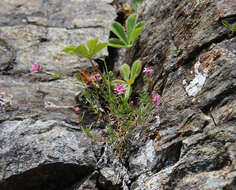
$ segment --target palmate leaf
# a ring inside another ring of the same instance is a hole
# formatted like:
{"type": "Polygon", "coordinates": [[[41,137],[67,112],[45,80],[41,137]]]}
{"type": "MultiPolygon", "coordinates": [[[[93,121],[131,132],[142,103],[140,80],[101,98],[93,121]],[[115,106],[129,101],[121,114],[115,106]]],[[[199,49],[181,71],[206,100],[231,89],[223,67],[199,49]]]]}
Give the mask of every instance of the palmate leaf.
{"type": "Polygon", "coordinates": [[[120,23],[116,22],[113,22],[110,26],[111,31],[126,45],[128,45],[128,40],[125,32],[123,27],[120,23]]]}
{"type": "Polygon", "coordinates": [[[111,38],[109,41],[108,45],[112,47],[119,48],[131,48],[133,45],[135,41],[139,36],[143,30],[145,26],[145,24],[146,23],[142,22],[136,24],[138,17],[138,15],[137,14],[133,14],[129,16],[126,21],[126,32],[122,25],[117,22],[112,23],[110,26],[111,31],[119,38],[111,38]]]}
{"type": "Polygon", "coordinates": [[[76,47],[74,46],[68,46],[61,51],[67,53],[74,55],[81,56],[79,57],[84,57],[90,59],[96,54],[108,45],[106,42],[102,43],[98,43],[98,39],[96,38],[97,39],[88,40],[87,43],[88,48],[83,44],[80,45],[76,47]]]}
{"type": "Polygon", "coordinates": [[[130,71],[130,66],[127,64],[123,64],[120,68],[120,73],[123,79],[128,82],[129,81],[130,71]]]}
{"type": "Polygon", "coordinates": [[[98,42],[98,38],[95,39],[89,40],[88,39],[87,43],[89,51],[89,55],[92,56],[90,55],[94,55],[94,52],[98,42]]]}
{"type": "Polygon", "coordinates": [[[76,47],[71,45],[69,46],[68,46],[62,50],[62,52],[74,55],[76,55],[76,53],[74,51],[76,47]]]}
{"type": "Polygon", "coordinates": [[[97,45],[94,51],[94,56],[96,54],[108,45],[108,43],[104,42],[105,43],[101,43],[97,44],[97,45]]]}
{"type": "Polygon", "coordinates": [[[84,44],[82,44],[78,46],[74,49],[74,53],[75,52],[77,56],[86,57],[84,58],[89,58],[89,52],[87,48],[86,48],[84,44]]]}
{"type": "Polygon", "coordinates": [[[128,40],[130,43],[130,38],[131,34],[135,28],[138,17],[138,16],[137,14],[133,14],[129,16],[126,21],[126,30],[128,34],[128,40]]]}
{"type": "Polygon", "coordinates": [[[142,68],[141,61],[140,60],[136,60],[133,64],[131,70],[131,77],[130,78],[134,80],[139,76],[142,68]]]}
{"type": "Polygon", "coordinates": [[[140,35],[144,29],[145,25],[145,23],[143,22],[141,22],[137,25],[139,26],[134,29],[136,30],[133,30],[130,36],[130,39],[131,43],[134,43],[136,40],[140,35]]]}
{"type": "Polygon", "coordinates": [[[119,48],[126,48],[130,46],[125,45],[120,39],[116,38],[111,38],[110,40],[109,38],[109,42],[108,45],[112,47],[119,48]]]}

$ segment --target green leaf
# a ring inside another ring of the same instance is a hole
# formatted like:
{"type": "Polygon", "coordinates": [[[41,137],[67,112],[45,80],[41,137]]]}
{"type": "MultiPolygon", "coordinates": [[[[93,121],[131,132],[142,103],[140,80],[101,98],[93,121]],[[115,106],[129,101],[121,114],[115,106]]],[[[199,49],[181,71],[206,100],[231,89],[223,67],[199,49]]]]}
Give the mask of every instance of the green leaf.
{"type": "Polygon", "coordinates": [[[72,45],[68,46],[61,51],[69,54],[75,55],[77,54],[73,51],[77,48],[74,46],[70,46],[72,45]]]}
{"type": "Polygon", "coordinates": [[[103,43],[99,43],[96,47],[94,51],[94,56],[96,54],[108,45],[109,44],[105,42],[103,43]]]}
{"type": "Polygon", "coordinates": [[[51,76],[55,79],[60,79],[61,77],[61,73],[57,72],[56,72],[51,76]]]}
{"type": "Polygon", "coordinates": [[[120,68],[120,73],[123,79],[128,82],[130,74],[130,66],[127,64],[123,64],[120,68]]]}
{"type": "Polygon", "coordinates": [[[233,26],[232,31],[232,37],[236,31],[236,22],[233,26]]]}
{"type": "Polygon", "coordinates": [[[74,52],[75,52],[77,56],[85,57],[86,58],[90,58],[89,53],[87,49],[84,44],[83,44],[79,45],[79,46],[75,48],[74,52]]]}
{"type": "Polygon", "coordinates": [[[132,32],[135,28],[136,23],[138,18],[138,15],[137,14],[133,14],[129,16],[126,21],[126,30],[128,34],[128,40],[130,43],[130,37],[132,32]]]}
{"type": "Polygon", "coordinates": [[[128,85],[132,85],[134,83],[134,79],[130,79],[128,82],[128,85]]]}
{"type": "Polygon", "coordinates": [[[113,80],[111,84],[113,86],[114,86],[118,83],[120,83],[125,86],[127,86],[127,82],[126,82],[122,80],[113,80]]]}
{"type": "Polygon", "coordinates": [[[144,29],[145,24],[144,23],[143,21],[141,27],[136,28],[131,34],[130,39],[132,43],[134,43],[144,29]]]}
{"type": "Polygon", "coordinates": [[[125,32],[123,27],[120,23],[116,22],[113,22],[110,26],[111,31],[126,45],[128,44],[128,40],[125,32]]]}
{"type": "Polygon", "coordinates": [[[111,47],[120,48],[129,48],[133,47],[129,45],[125,45],[120,39],[116,38],[111,38],[110,40],[109,38],[109,43],[107,44],[111,47]]]}
{"type": "Polygon", "coordinates": [[[144,28],[145,26],[145,22],[143,21],[138,23],[137,23],[135,27],[136,28],[140,28],[140,27],[144,28]]]}
{"type": "Polygon", "coordinates": [[[133,64],[131,70],[131,79],[135,80],[139,75],[141,71],[142,67],[141,61],[140,60],[136,60],[133,64]]]}
{"type": "Polygon", "coordinates": [[[98,38],[90,40],[87,41],[87,43],[88,48],[83,44],[79,45],[78,47],[72,46],[68,46],[64,49],[62,51],[66,53],[83,57],[90,59],[91,58],[100,51],[107,46],[107,43],[98,43],[98,38]]]}
{"type": "Polygon", "coordinates": [[[77,80],[82,81],[81,77],[80,72],[78,72],[74,74],[74,76],[77,80]]]}
{"type": "Polygon", "coordinates": [[[138,4],[142,3],[144,1],[142,0],[134,0],[130,3],[132,4],[130,5],[133,10],[137,10],[138,6],[138,4]]]}
{"type": "Polygon", "coordinates": [[[226,21],[222,21],[222,23],[228,31],[232,31],[230,29],[230,24],[226,21]]]}
{"type": "Polygon", "coordinates": [[[85,127],[81,126],[81,128],[84,134],[89,137],[90,136],[90,132],[91,128],[86,126],[85,127]]]}
{"type": "Polygon", "coordinates": [[[89,51],[89,55],[92,56],[95,54],[94,52],[98,42],[98,38],[90,40],[88,40],[87,43],[89,51]]]}
{"type": "Polygon", "coordinates": [[[125,99],[128,100],[132,93],[132,89],[131,85],[128,85],[128,87],[126,91],[125,92],[125,99]]]}
{"type": "Polygon", "coordinates": [[[134,1],[133,1],[130,6],[133,10],[137,10],[138,6],[136,2],[134,1]]]}

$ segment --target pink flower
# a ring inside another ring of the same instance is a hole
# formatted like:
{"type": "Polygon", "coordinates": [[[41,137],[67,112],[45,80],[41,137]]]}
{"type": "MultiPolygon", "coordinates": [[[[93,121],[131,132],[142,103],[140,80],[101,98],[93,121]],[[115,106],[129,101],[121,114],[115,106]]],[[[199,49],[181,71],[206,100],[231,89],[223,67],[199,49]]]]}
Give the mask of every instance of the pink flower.
{"type": "Polygon", "coordinates": [[[75,107],[74,110],[77,114],[78,113],[80,112],[80,108],[79,107],[75,107]]]}
{"type": "Polygon", "coordinates": [[[154,70],[150,68],[145,67],[143,71],[143,72],[147,74],[147,76],[150,76],[153,72],[154,70]]]}
{"type": "Polygon", "coordinates": [[[91,77],[91,79],[92,81],[97,82],[101,81],[102,78],[101,77],[99,73],[96,74],[91,77]]]}
{"type": "Polygon", "coordinates": [[[152,91],[152,99],[155,104],[155,106],[158,106],[161,102],[161,98],[159,94],[155,93],[155,91],[152,91]]]}
{"type": "Polygon", "coordinates": [[[119,94],[117,95],[124,94],[127,89],[127,87],[124,87],[121,83],[117,83],[114,89],[114,93],[119,94]]]}
{"type": "Polygon", "coordinates": [[[43,68],[42,67],[40,64],[40,62],[36,61],[38,62],[36,62],[32,65],[31,74],[32,74],[42,71],[43,68]]]}

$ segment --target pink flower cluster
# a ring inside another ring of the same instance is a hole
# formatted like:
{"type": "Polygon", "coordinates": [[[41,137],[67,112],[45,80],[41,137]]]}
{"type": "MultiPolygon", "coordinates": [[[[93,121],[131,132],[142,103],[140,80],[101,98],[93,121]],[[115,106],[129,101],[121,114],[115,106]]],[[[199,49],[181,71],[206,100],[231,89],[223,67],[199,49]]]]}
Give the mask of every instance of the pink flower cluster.
{"type": "Polygon", "coordinates": [[[92,81],[97,82],[101,81],[102,78],[101,77],[99,73],[96,74],[91,77],[91,79],[92,81]]]}
{"type": "Polygon", "coordinates": [[[40,62],[36,61],[38,62],[36,62],[32,65],[31,74],[32,74],[42,71],[43,68],[42,67],[40,64],[40,62]]]}
{"type": "Polygon", "coordinates": [[[80,112],[80,108],[79,107],[75,107],[74,110],[77,114],[78,113],[80,112]]]}
{"type": "Polygon", "coordinates": [[[147,74],[147,76],[150,76],[153,72],[154,70],[150,68],[145,67],[143,71],[143,72],[147,74]]]}
{"type": "Polygon", "coordinates": [[[158,106],[161,102],[161,98],[159,94],[157,93],[154,92],[156,91],[152,91],[152,99],[155,104],[155,106],[158,106]]]}
{"type": "Polygon", "coordinates": [[[120,83],[117,83],[114,89],[114,93],[119,94],[117,95],[124,94],[127,89],[128,88],[124,86],[120,83]]]}

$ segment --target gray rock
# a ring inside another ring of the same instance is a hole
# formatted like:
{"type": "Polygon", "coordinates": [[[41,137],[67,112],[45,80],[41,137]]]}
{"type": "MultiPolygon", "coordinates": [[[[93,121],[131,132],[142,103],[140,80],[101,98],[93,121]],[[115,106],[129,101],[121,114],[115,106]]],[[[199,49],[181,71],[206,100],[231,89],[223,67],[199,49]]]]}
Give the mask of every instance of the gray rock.
{"type": "Polygon", "coordinates": [[[17,119],[32,118],[32,117],[40,119],[56,119],[65,121],[69,122],[76,122],[78,116],[73,112],[73,107],[75,106],[75,102],[74,98],[81,89],[76,83],[76,79],[70,78],[66,78],[58,80],[47,82],[39,82],[39,80],[45,80],[50,76],[43,74],[37,74],[33,76],[29,74],[17,80],[9,76],[0,76],[0,81],[2,98],[5,106],[5,111],[2,113],[4,117],[13,120],[17,119]],[[33,81],[36,80],[36,82],[33,81]]]}
{"type": "Polygon", "coordinates": [[[149,140],[144,147],[140,148],[140,150],[135,154],[131,155],[129,159],[129,163],[130,173],[132,177],[136,177],[140,175],[142,173],[144,173],[152,170],[155,166],[157,162],[157,156],[153,140],[149,140]]]}
{"type": "MultiPolygon", "coordinates": [[[[109,33],[108,26],[115,18],[115,12],[110,3],[115,4],[120,11],[125,1],[97,1],[87,0],[82,2],[77,0],[63,1],[42,1],[38,0],[33,2],[12,0],[0,2],[0,87],[0,123],[0,189],[15,190],[16,184],[18,189],[76,190],[95,189],[154,190],[158,189],[169,190],[195,189],[212,190],[236,189],[235,159],[236,153],[235,147],[236,137],[235,129],[236,109],[235,93],[236,59],[236,42],[235,38],[228,39],[228,32],[220,21],[225,20],[232,25],[235,21],[235,0],[202,0],[188,1],[145,0],[138,10],[140,14],[140,20],[145,20],[146,28],[133,48],[132,59],[141,58],[145,66],[152,67],[155,71],[151,78],[155,83],[154,90],[162,95],[162,102],[159,106],[152,110],[144,125],[139,127],[133,135],[133,147],[128,147],[129,158],[127,162],[127,168],[111,153],[111,147],[106,146],[101,157],[101,145],[93,144],[81,134],[73,131],[79,127],[75,125],[78,116],[74,114],[72,109],[75,103],[74,98],[81,90],[70,77],[82,67],[89,67],[88,63],[83,59],[61,53],[61,49],[69,44],[75,45],[86,42],[89,38],[98,37],[103,41],[107,41],[109,33]],[[58,80],[52,80],[49,74],[43,73],[32,75],[28,74],[32,64],[39,60],[46,71],[51,72],[60,71],[64,76],[58,80]],[[96,175],[91,174],[97,168],[96,175]]],[[[125,56],[127,50],[120,50],[120,57],[116,57],[115,70],[126,61],[125,56]]],[[[145,88],[145,78],[139,77],[136,88],[145,88]]]]}
{"type": "Polygon", "coordinates": [[[235,189],[235,183],[235,157],[235,134],[235,79],[236,73],[235,60],[236,56],[235,47],[235,38],[228,39],[226,29],[221,23],[221,19],[226,19],[231,23],[235,23],[235,1],[181,1],[145,0],[140,11],[147,25],[136,45],[134,57],[139,57],[143,60],[143,64],[155,69],[152,79],[156,81],[154,89],[162,95],[162,103],[154,110],[152,122],[158,116],[161,120],[156,124],[150,124],[150,129],[145,126],[139,141],[145,139],[146,143],[135,152],[131,154],[130,169],[135,174],[135,179],[131,186],[131,190],[172,189],[207,189],[212,190],[235,189]],[[154,141],[154,161],[143,167],[146,159],[134,159],[144,154],[150,138],[154,141]],[[173,48],[180,51],[176,55],[172,52],[173,48]],[[133,164],[139,160],[143,161],[142,164],[133,164]],[[155,127],[155,131],[150,130],[155,127]]]}
{"type": "Polygon", "coordinates": [[[92,149],[92,145],[89,139],[82,134],[77,132],[73,127],[63,122],[59,122],[54,120],[42,121],[35,121],[28,119],[21,121],[7,121],[0,124],[0,137],[1,141],[0,162],[0,189],[6,190],[25,189],[61,189],[73,184],[91,174],[95,169],[96,163],[96,159],[92,149]]]}
{"type": "MultiPolygon", "coordinates": [[[[76,103],[74,97],[82,90],[71,77],[73,73],[78,72],[81,67],[91,67],[86,60],[67,54],[60,51],[68,45],[77,45],[85,42],[89,39],[97,37],[102,41],[107,41],[109,37],[109,25],[116,17],[115,9],[108,2],[96,0],[76,1],[72,0],[68,1],[45,1],[37,0],[32,2],[26,1],[14,1],[0,1],[0,8],[1,13],[0,18],[0,78],[1,94],[2,98],[1,103],[1,115],[0,120],[12,119],[22,119],[30,117],[37,117],[40,119],[57,119],[70,122],[75,123],[77,119],[77,115],[73,113],[72,109],[76,103]],[[42,67],[48,73],[38,73],[33,75],[29,75],[32,64],[36,61],[40,61],[42,67]],[[50,76],[55,72],[61,72],[62,78],[56,81],[50,76]]],[[[106,48],[102,54],[107,54],[106,48]]]]}
{"type": "MultiPolygon", "coordinates": [[[[59,71],[68,74],[73,72],[79,68],[86,66],[88,66],[88,62],[83,59],[79,59],[75,56],[67,55],[60,51],[68,45],[76,45],[84,43],[88,40],[96,37],[100,39],[100,41],[107,41],[109,37],[109,24],[114,20],[116,16],[114,8],[110,5],[103,1],[96,0],[76,1],[45,1],[37,0],[33,2],[21,1],[11,1],[11,3],[1,2],[0,7],[1,14],[0,19],[0,39],[3,39],[16,50],[16,64],[15,69],[23,71],[29,71],[32,64],[36,61],[40,61],[45,70],[50,71],[59,71]],[[5,21],[6,18],[9,21],[5,21]]],[[[105,49],[102,54],[108,54],[105,49]]]]}

